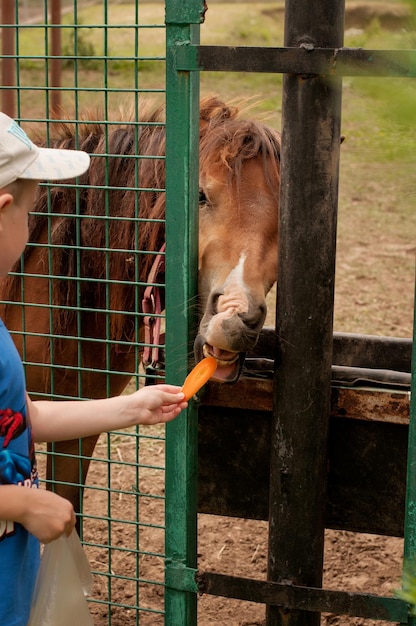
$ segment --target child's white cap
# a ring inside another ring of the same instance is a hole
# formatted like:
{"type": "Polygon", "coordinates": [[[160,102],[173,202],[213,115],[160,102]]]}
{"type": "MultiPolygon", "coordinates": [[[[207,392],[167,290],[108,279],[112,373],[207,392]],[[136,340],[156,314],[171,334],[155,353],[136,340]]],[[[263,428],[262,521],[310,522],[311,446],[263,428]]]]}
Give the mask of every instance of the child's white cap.
{"type": "Polygon", "coordinates": [[[88,169],[90,161],[89,155],[82,151],[63,149],[52,149],[38,147],[32,142],[21,127],[11,118],[0,112],[0,189],[20,178],[43,181],[48,180],[63,180],[73,178],[82,174],[88,169]]]}

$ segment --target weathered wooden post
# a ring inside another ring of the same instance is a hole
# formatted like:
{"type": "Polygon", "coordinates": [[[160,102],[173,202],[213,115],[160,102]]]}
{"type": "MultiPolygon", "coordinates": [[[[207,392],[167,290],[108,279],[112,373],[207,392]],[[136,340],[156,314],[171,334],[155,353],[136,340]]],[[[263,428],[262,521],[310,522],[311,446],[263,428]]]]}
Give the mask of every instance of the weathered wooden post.
{"type": "Polygon", "coordinates": [[[61,114],[61,93],[60,89],[61,85],[62,58],[60,58],[62,54],[61,35],[61,0],[52,0],[50,9],[51,37],[50,83],[52,88],[50,100],[50,109],[49,113],[51,117],[59,117],[61,114]]]}
{"type": "Polygon", "coordinates": [[[2,47],[1,80],[2,91],[1,106],[1,111],[14,118],[16,114],[16,89],[7,87],[16,87],[16,60],[14,56],[16,53],[16,44],[15,40],[16,34],[15,17],[15,10],[14,3],[9,0],[2,0],[1,9],[1,19],[3,26],[1,30],[2,47]]]}
{"type": "MultiPolygon", "coordinates": [[[[285,74],[283,85],[281,211],[280,221],[277,314],[278,331],[282,364],[276,372],[274,390],[275,405],[272,435],[268,579],[272,581],[319,588],[322,584],[328,423],[329,419],[332,352],[333,316],[341,97],[341,79],[329,76],[285,74]]],[[[304,47],[313,56],[314,48],[341,47],[343,43],[344,0],[286,0],[285,15],[285,47],[304,47]]],[[[267,612],[267,626],[315,626],[320,623],[320,614],[297,610],[289,611],[282,606],[269,606],[267,612]]]]}

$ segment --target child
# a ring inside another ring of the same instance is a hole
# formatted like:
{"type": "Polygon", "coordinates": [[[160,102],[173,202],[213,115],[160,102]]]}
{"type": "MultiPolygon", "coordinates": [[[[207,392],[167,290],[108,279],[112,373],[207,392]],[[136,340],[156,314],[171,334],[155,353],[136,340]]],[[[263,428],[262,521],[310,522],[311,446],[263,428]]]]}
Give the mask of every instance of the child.
{"type": "MultiPolygon", "coordinates": [[[[187,404],[178,386],[158,385],[146,387],[134,393],[108,399],[84,401],[65,401],[57,403],[46,401],[31,401],[26,393],[23,366],[8,332],[0,318],[0,626],[27,626],[34,585],[40,562],[40,542],[47,543],[64,534],[70,534],[75,524],[75,514],[72,506],[68,501],[54,493],[39,488],[33,442],[66,440],[123,428],[138,424],[153,424],[174,419],[187,404]]],[[[0,112],[0,278],[5,276],[24,250],[28,236],[28,214],[35,201],[39,180],[60,180],[79,176],[89,168],[89,155],[80,151],[46,149],[35,146],[16,122],[0,112]]]]}

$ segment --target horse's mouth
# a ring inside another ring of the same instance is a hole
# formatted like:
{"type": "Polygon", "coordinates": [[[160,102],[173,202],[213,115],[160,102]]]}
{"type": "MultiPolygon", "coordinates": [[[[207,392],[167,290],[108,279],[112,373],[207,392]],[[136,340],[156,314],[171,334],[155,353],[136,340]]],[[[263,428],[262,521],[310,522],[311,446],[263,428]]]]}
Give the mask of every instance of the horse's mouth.
{"type": "Polygon", "coordinates": [[[240,375],[245,358],[245,353],[241,353],[223,350],[206,343],[198,346],[199,348],[197,358],[212,356],[217,360],[217,368],[211,380],[217,382],[222,382],[233,383],[237,381],[240,375]]]}
{"type": "Polygon", "coordinates": [[[216,359],[217,363],[217,367],[228,367],[233,364],[238,360],[239,353],[232,352],[228,351],[220,350],[213,347],[208,344],[204,344],[203,349],[203,353],[204,357],[212,356],[216,359]]]}

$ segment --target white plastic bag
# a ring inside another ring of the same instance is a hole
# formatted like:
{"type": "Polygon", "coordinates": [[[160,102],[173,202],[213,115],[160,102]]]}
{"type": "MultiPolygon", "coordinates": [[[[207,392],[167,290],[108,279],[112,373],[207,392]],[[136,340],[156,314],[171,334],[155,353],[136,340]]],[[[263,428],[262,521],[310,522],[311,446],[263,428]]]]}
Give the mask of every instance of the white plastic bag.
{"type": "Polygon", "coordinates": [[[91,595],[92,585],[92,578],[88,561],[76,531],[74,530],[69,537],[64,535],[44,547],[33,599],[32,607],[28,626],[74,626],[94,626],[88,607],[86,596],[91,595]]]}

